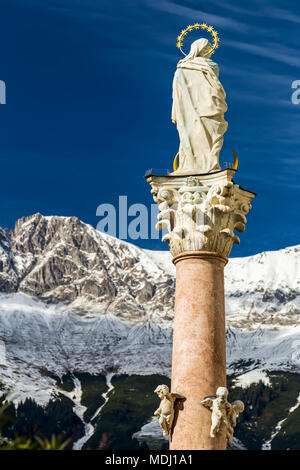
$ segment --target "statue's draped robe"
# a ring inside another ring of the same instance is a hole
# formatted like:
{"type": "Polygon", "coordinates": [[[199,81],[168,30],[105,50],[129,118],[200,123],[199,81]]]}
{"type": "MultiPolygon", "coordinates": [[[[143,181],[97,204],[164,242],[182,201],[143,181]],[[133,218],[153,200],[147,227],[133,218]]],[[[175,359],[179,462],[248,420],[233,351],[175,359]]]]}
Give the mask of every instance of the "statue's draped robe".
{"type": "Polygon", "coordinates": [[[223,135],[227,129],[228,124],[224,119],[224,113],[228,109],[225,100],[226,94],[219,80],[209,64],[213,62],[202,57],[195,57],[190,60],[183,60],[178,63],[173,82],[173,97],[172,120],[177,126],[180,138],[179,157],[179,167],[176,173],[206,173],[220,168],[219,161],[219,153],[223,144],[223,135]]]}

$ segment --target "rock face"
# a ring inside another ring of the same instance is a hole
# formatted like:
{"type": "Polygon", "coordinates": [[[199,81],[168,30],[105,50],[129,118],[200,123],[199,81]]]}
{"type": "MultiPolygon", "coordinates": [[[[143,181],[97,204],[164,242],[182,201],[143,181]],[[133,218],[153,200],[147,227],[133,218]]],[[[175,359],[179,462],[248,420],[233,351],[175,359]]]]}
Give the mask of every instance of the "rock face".
{"type": "Polygon", "coordinates": [[[16,292],[18,285],[18,277],[14,268],[11,254],[11,250],[12,242],[7,230],[0,229],[0,288],[1,292],[16,292]]]}
{"type": "MultiPolygon", "coordinates": [[[[40,213],[18,220],[12,232],[0,228],[0,293],[23,293],[51,304],[60,303],[67,305],[69,310],[90,316],[109,313],[130,322],[144,322],[150,320],[160,326],[171,326],[173,317],[174,279],[175,271],[169,252],[154,252],[141,249],[131,244],[99,232],[75,217],[43,217],[40,213]]],[[[265,252],[249,257],[231,259],[225,269],[226,311],[228,325],[237,328],[256,329],[260,324],[273,326],[298,324],[300,320],[300,245],[273,252],[265,252]]]]}
{"type": "MultiPolygon", "coordinates": [[[[0,228],[0,378],[5,386],[13,391],[11,398],[18,402],[30,396],[42,405],[62,392],[58,378],[67,375],[81,378],[88,374],[92,377],[105,375],[110,378],[114,373],[120,377],[147,375],[150,383],[155,374],[170,376],[171,368],[173,306],[175,270],[169,252],[143,250],[133,245],[101,233],[74,217],[47,217],[36,215],[18,220],[12,233],[0,228]]],[[[252,257],[231,259],[225,269],[227,333],[227,374],[241,375],[232,388],[239,386],[247,393],[249,387],[269,383],[268,374],[274,376],[274,388],[278,380],[278,373],[289,374],[288,384],[295,384],[295,390],[289,398],[289,406],[298,413],[295,403],[299,391],[297,374],[282,371],[300,372],[300,245],[273,252],[260,253],[252,257]]],[[[154,446],[159,445],[155,429],[156,423],[144,424],[139,434],[136,428],[137,438],[154,446]]],[[[267,440],[268,446],[281,425],[289,412],[284,398],[284,408],[263,438],[267,440]]],[[[257,432],[273,413],[271,402],[269,415],[259,417],[261,424],[246,422],[243,430],[246,443],[251,441],[245,430],[249,429],[249,435],[257,432]]],[[[70,395],[74,402],[74,414],[83,407],[75,388],[70,395]]],[[[284,448],[293,448],[289,441],[284,448]]],[[[118,412],[114,419],[119,423],[118,412]]],[[[280,393],[287,393],[283,387],[280,393]]]]}
{"type": "Polygon", "coordinates": [[[71,305],[72,310],[84,313],[112,313],[122,318],[130,317],[130,321],[148,319],[153,311],[164,320],[170,320],[172,316],[174,283],[174,279],[155,264],[149,255],[133,245],[118,240],[101,233],[74,217],[69,218],[59,217],[43,217],[40,213],[17,221],[15,228],[10,234],[1,229],[0,234],[0,292],[21,292],[51,303],[61,302],[71,305]]]}
{"type": "Polygon", "coordinates": [[[271,327],[300,324],[300,245],[271,252],[263,252],[253,256],[242,258],[232,258],[225,269],[226,314],[228,324],[235,327],[253,330],[259,326],[271,327]]]}
{"type": "MultiPolygon", "coordinates": [[[[105,374],[111,371],[124,374],[158,374],[169,375],[171,366],[173,303],[174,295],[174,269],[169,252],[156,252],[142,249],[99,232],[74,217],[46,217],[36,215],[18,220],[13,231],[0,230],[0,378],[19,393],[21,397],[34,395],[41,403],[45,402],[55,390],[53,376],[79,371],[94,374],[105,374]]],[[[257,368],[300,371],[300,278],[299,273],[300,245],[273,252],[265,252],[251,257],[231,259],[225,269],[227,332],[227,369],[229,373],[242,373],[257,368]]]]}

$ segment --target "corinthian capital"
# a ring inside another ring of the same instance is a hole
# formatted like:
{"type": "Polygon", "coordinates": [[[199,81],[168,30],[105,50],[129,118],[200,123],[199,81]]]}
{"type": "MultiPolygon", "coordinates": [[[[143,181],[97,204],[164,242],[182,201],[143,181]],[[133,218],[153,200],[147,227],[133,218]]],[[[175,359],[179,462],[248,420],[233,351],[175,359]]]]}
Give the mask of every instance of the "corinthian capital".
{"type": "Polygon", "coordinates": [[[254,193],[243,189],[232,181],[235,171],[231,169],[227,169],[204,175],[190,176],[159,176],[151,175],[146,178],[152,187],[151,192],[155,201],[159,206],[158,222],[156,226],[158,230],[164,230],[168,231],[163,237],[162,241],[169,242],[170,251],[174,257],[186,251],[207,251],[215,253],[224,258],[229,256],[233,243],[239,244],[240,240],[234,231],[241,232],[245,230],[246,219],[245,215],[249,212],[254,193]]]}

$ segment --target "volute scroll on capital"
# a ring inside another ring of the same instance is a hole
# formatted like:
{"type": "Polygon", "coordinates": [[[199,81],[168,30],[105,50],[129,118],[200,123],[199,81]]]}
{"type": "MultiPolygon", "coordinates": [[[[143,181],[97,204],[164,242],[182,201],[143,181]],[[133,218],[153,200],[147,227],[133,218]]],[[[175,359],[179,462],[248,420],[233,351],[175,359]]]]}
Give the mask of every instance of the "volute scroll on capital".
{"type": "Polygon", "coordinates": [[[204,175],[175,177],[169,176],[152,176],[147,178],[152,188],[152,194],[159,207],[158,222],[156,226],[157,230],[167,230],[162,239],[169,243],[171,254],[175,256],[185,251],[200,250],[215,252],[224,257],[228,257],[234,243],[240,244],[240,239],[233,231],[241,232],[245,231],[246,215],[251,207],[251,201],[255,194],[251,192],[244,190],[232,181],[234,170],[227,169],[204,175]]]}

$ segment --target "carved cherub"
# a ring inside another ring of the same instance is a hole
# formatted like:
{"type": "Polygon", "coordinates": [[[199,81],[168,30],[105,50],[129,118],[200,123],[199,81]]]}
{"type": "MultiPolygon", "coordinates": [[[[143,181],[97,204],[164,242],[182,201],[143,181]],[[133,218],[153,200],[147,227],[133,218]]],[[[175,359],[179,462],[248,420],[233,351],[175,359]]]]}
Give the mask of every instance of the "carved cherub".
{"type": "Polygon", "coordinates": [[[228,446],[232,445],[233,436],[234,432],[234,428],[236,427],[237,421],[237,416],[244,411],[244,403],[239,400],[235,400],[230,406],[230,408],[227,413],[227,440],[228,446]]]}
{"type": "Polygon", "coordinates": [[[227,427],[227,413],[229,410],[229,404],[227,400],[228,395],[228,391],[226,387],[219,387],[216,392],[216,396],[205,397],[200,403],[207,408],[213,413],[211,418],[212,422],[210,432],[210,437],[214,438],[221,433],[224,427],[228,428],[227,427]]]}
{"type": "Polygon", "coordinates": [[[179,393],[170,393],[168,385],[160,385],[155,389],[154,393],[156,393],[161,400],[159,407],[154,413],[155,416],[159,416],[159,423],[163,431],[163,435],[165,436],[169,435],[172,425],[174,417],[174,403],[177,398],[183,399],[185,397],[179,393]]]}
{"type": "Polygon", "coordinates": [[[235,401],[231,404],[227,401],[228,391],[226,387],[219,387],[216,392],[216,396],[212,396],[206,397],[200,403],[207,408],[212,412],[211,422],[210,437],[214,438],[219,435],[223,430],[225,426],[226,430],[226,436],[228,445],[231,446],[233,437],[234,429],[236,426],[236,419],[238,415],[244,410],[244,405],[242,401],[238,400],[235,401]]]}

